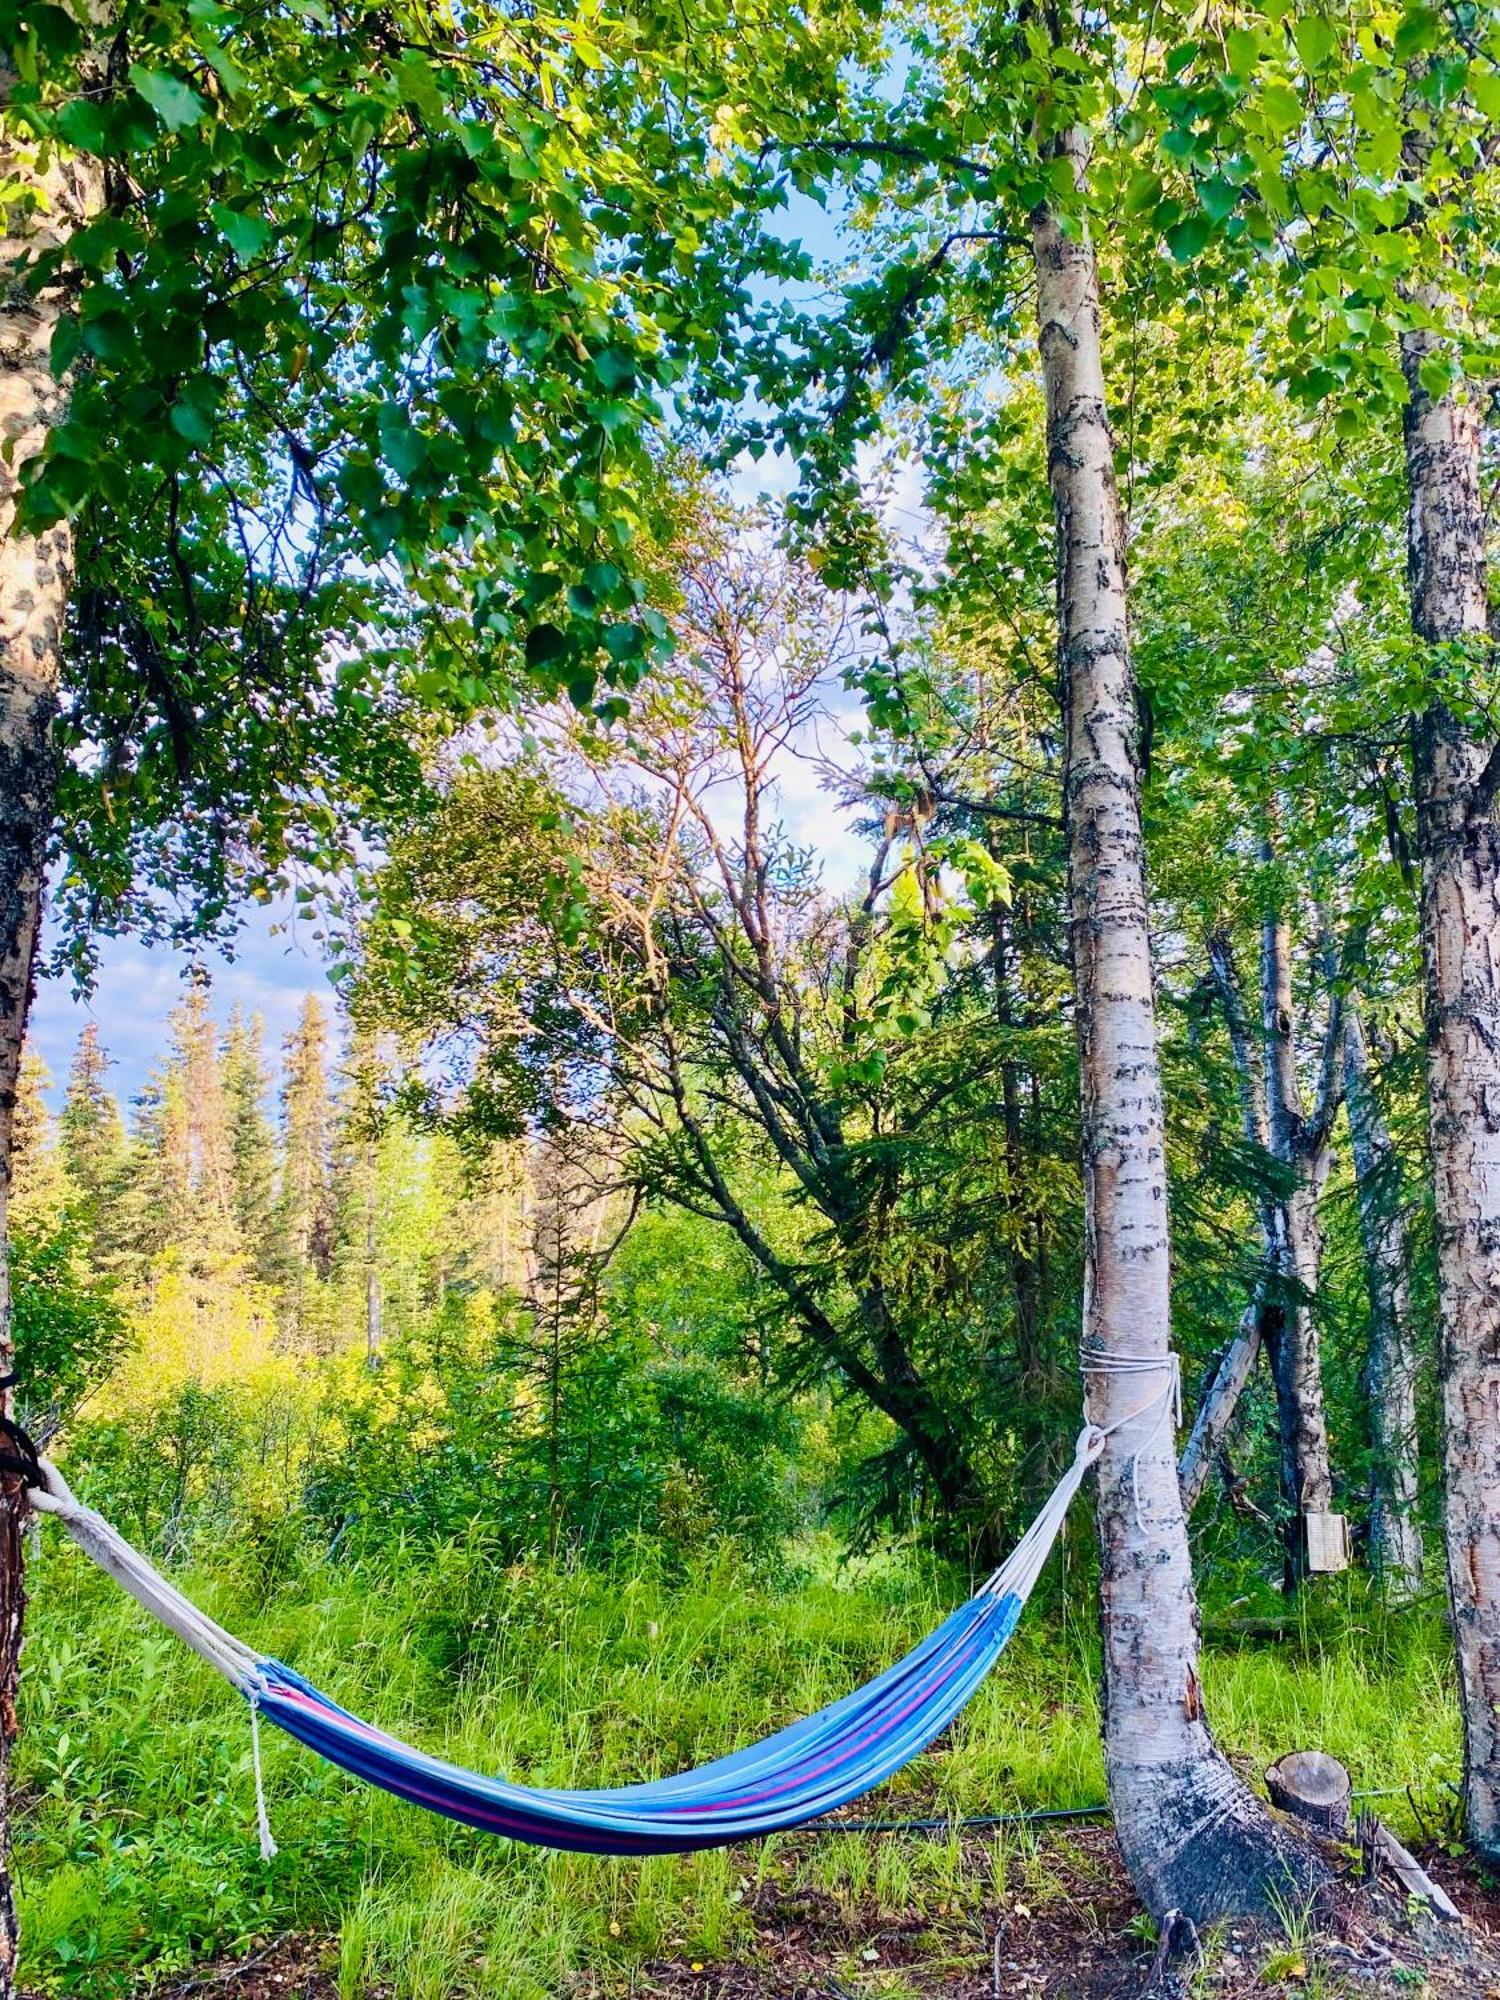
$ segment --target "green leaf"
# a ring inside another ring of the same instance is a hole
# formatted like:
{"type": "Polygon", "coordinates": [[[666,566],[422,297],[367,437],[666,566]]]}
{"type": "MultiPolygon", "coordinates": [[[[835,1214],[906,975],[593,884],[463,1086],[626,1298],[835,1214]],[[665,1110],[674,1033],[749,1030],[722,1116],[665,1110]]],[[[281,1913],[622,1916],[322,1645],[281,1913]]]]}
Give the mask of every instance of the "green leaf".
{"type": "Polygon", "coordinates": [[[1222,222],[1236,206],[1239,196],[1239,190],[1221,176],[1215,176],[1199,184],[1199,198],[1205,212],[1215,222],[1222,222]]]}
{"type": "Polygon", "coordinates": [[[1226,48],[1233,73],[1237,76],[1248,78],[1256,66],[1262,53],[1261,37],[1248,29],[1236,28],[1230,30],[1226,37],[1226,48]]]}
{"type": "Polygon", "coordinates": [[[210,414],[196,402],[184,400],[172,404],[169,418],[172,428],[189,443],[200,448],[207,448],[213,441],[214,429],[210,414]]]}
{"type": "Polygon", "coordinates": [[[526,637],[525,652],[527,666],[535,671],[546,668],[564,655],[569,650],[566,636],[558,626],[549,622],[543,622],[532,626],[526,637]]]}
{"type": "Polygon", "coordinates": [[[66,375],[77,355],[81,342],[81,325],[74,313],[64,313],[57,321],[51,344],[49,359],[53,375],[60,380],[66,375]]]}
{"type": "Polygon", "coordinates": [[[1265,87],[1259,98],[1259,105],[1266,124],[1276,137],[1283,137],[1298,127],[1303,121],[1304,112],[1302,102],[1296,93],[1286,83],[1273,83],[1265,87]]]}
{"type": "Polygon", "coordinates": [[[1310,72],[1321,68],[1336,47],[1337,35],[1332,23],[1320,14],[1308,13],[1300,16],[1293,26],[1293,39],[1304,64],[1310,72]]]}
{"type": "Polygon", "coordinates": [[[629,350],[616,346],[608,346],[593,357],[594,371],[607,389],[614,390],[634,384],[636,371],[635,358],[629,350]]]}
{"type": "Polygon", "coordinates": [[[66,104],[57,116],[56,128],[60,136],[70,145],[82,151],[98,154],[106,153],[108,142],[108,126],[102,106],[90,100],[77,98],[66,104]]]}
{"type": "Polygon", "coordinates": [[[203,117],[207,108],[204,102],[190,86],[179,78],[166,72],[148,70],[134,63],[129,70],[130,80],[138,95],[148,103],[171,132],[176,133],[188,129],[203,117]]]}
{"type": "Polygon", "coordinates": [[[260,217],[231,208],[220,202],[211,203],[210,213],[225,239],[240,258],[247,262],[253,260],[265,247],[272,235],[271,225],[260,217]]]}
{"type": "Polygon", "coordinates": [[[415,109],[428,119],[437,120],[443,116],[445,102],[442,90],[430,65],[419,53],[409,51],[395,68],[393,75],[401,102],[415,109]]]}
{"type": "Polygon", "coordinates": [[[1442,24],[1436,12],[1423,6],[1410,9],[1396,32],[1393,43],[1393,52],[1397,62],[1405,62],[1437,42],[1442,24]]]}
{"type": "Polygon", "coordinates": [[[1201,212],[1189,216],[1165,232],[1165,241],[1174,260],[1186,264],[1200,253],[1213,234],[1213,223],[1208,215],[1201,212]]]}

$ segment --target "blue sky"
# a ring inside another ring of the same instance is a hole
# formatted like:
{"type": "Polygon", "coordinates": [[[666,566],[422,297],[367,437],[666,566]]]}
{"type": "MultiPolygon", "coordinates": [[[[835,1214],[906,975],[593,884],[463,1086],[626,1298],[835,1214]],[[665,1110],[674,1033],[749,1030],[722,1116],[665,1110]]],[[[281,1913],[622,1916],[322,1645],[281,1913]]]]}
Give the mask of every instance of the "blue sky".
{"type": "MultiPolygon", "coordinates": [[[[52,1101],[59,1103],[77,1037],[88,1020],[95,1022],[103,1047],[114,1060],[110,1083],[124,1106],[138,1093],[163,1046],[165,1018],[182,995],[191,963],[184,952],[146,946],[130,938],[104,941],[95,991],[85,1000],[76,999],[68,978],[40,981],[28,1033],[32,1048],[41,1055],[53,1079],[52,1101]]],[[[293,924],[276,934],[277,912],[255,907],[249,914],[232,959],[209,953],[201,961],[211,975],[215,1014],[223,1021],[234,1002],[264,1017],[268,1050],[274,1051],[295,1020],[307,993],[316,989],[333,1008],[335,998],[309,935],[304,941],[293,924]]]]}

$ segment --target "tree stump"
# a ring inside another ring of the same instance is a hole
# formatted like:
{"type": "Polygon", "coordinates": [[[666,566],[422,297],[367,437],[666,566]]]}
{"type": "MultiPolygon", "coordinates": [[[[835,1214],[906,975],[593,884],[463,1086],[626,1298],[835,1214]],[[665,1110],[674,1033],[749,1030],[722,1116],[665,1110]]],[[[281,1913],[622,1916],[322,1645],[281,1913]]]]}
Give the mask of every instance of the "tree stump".
{"type": "Polygon", "coordinates": [[[1319,1751],[1300,1751],[1283,1756],[1266,1771],[1265,1780],[1271,1803],[1336,1839],[1347,1834],[1350,1820],[1351,1782],[1346,1768],[1336,1759],[1319,1751]]]}

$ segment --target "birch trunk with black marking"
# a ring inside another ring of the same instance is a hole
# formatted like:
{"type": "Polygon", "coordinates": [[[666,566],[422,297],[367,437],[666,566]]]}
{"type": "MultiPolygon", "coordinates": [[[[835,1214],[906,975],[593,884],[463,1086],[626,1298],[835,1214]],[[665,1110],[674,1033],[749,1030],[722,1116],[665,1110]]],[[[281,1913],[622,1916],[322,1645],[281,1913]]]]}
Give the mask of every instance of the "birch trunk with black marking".
{"type": "MultiPolygon", "coordinates": [[[[1489,1857],[1500,1860],[1500,837],[1494,807],[1496,745],[1476,738],[1442,697],[1457,664],[1436,657],[1430,705],[1412,723],[1439,1302],[1445,1481],[1445,1538],[1465,1739],[1465,1816],[1470,1839],[1489,1857]]],[[[1413,631],[1432,646],[1479,648],[1488,630],[1479,407],[1461,387],[1435,399],[1421,383],[1421,362],[1439,346],[1438,335],[1421,330],[1403,336],[1402,355],[1409,390],[1405,416],[1409,579],[1413,631]]]]}
{"type": "Polygon", "coordinates": [[[1371,1423],[1370,1538],[1371,1567],[1391,1597],[1401,1602],[1418,1594],[1423,1580],[1423,1543],[1418,1514],[1417,1368],[1409,1277],[1410,1246],[1399,1164],[1375,1093],[1362,1017],[1356,1002],[1346,1001],[1344,1028],[1345,1100],[1351,1139],[1370,1317],[1370,1334],[1366,1381],[1371,1423]]]}
{"type": "MultiPolygon", "coordinates": [[[[1097,1473],[1106,1770],[1121,1851],[1144,1901],[1158,1918],[1175,1909],[1201,1922],[1267,1905],[1313,1880],[1314,1865],[1234,1775],[1209,1733],[1198,1676],[1198,1624],[1171,1423],[1160,1400],[1169,1385],[1169,1264],[1162,1094],[1156,1035],[1141,818],[1135,689],[1128,635],[1123,525],[1104,387],[1096,263],[1090,239],[1044,207],[1032,217],[1040,338],[1046,397],[1049,475],[1057,525],[1059,660],[1065,711],[1065,787],[1071,928],[1080,1043],[1086,1245],[1083,1339],[1104,1358],[1154,1357],[1162,1364],[1155,1376],[1090,1372],[1093,1415],[1111,1431],[1097,1473]]],[[[1058,144],[1082,186],[1088,149],[1076,132],[1058,144]]]]}
{"type": "MultiPolygon", "coordinates": [[[[91,165],[55,157],[39,170],[34,149],[3,118],[14,79],[0,62],[0,180],[21,191],[7,208],[0,242],[0,784],[0,1372],[8,1376],[14,1364],[8,1235],[8,1206],[17,1087],[40,920],[44,864],[56,798],[52,730],[58,695],[72,556],[70,532],[64,524],[35,535],[15,531],[21,473],[43,446],[65,393],[49,368],[52,339],[67,300],[65,278],[35,288],[31,272],[38,258],[58,247],[102,201],[102,182],[91,165]]],[[[11,1762],[24,1606],[23,1530],[27,1500],[18,1480],[0,1476],[0,2000],[14,1993],[17,1921],[9,1862],[11,1827],[11,1762]]],[[[13,1397],[7,1388],[2,1405],[8,1415],[13,1397]]]]}
{"type": "MultiPolygon", "coordinates": [[[[1329,1005],[1312,1110],[1306,1108],[1295,1047],[1290,925],[1273,904],[1262,921],[1260,1039],[1256,1040],[1232,943],[1225,932],[1208,938],[1209,965],[1229,1033],[1247,1145],[1272,1157],[1281,1169],[1281,1187],[1264,1192],[1258,1204],[1264,1258],[1254,1297],[1201,1405],[1183,1461],[1185,1505],[1196,1501],[1262,1347],[1269,1354],[1277,1397],[1280,1483],[1284,1506],[1285,1571],[1288,1588],[1300,1583],[1308,1567],[1306,1516],[1331,1511],[1333,1487],[1316,1306],[1324,1243],[1320,1206],[1332,1161],[1329,1137],[1341,1094],[1342,1003],[1332,964],[1329,968],[1329,1005]]],[[[1262,859],[1274,859],[1267,841],[1262,859]]]]}
{"type": "MultiPolygon", "coordinates": [[[[1305,1113],[1294,1039],[1291,929],[1283,911],[1272,908],[1262,923],[1261,979],[1267,1131],[1271,1153],[1285,1171],[1285,1191],[1271,1215],[1272,1251],[1280,1279],[1281,1303],[1266,1331],[1277,1391],[1282,1489],[1286,1511],[1286,1576],[1293,1588],[1306,1574],[1305,1516],[1332,1511],[1333,1487],[1316,1306],[1325,1241],[1319,1207],[1333,1159],[1327,1136],[1337,1101],[1332,1082],[1342,1072],[1333,1064],[1310,1119],[1305,1113]]],[[[1268,843],[1263,858],[1272,859],[1268,843]]]]}
{"type": "Polygon", "coordinates": [[[1233,1341],[1222,1353],[1197,1410],[1191,1432],[1179,1459],[1178,1470],[1184,1510],[1189,1516],[1199,1499],[1230,1431],[1242,1395],[1261,1352],[1270,1281],[1269,1264],[1262,1269],[1233,1341]]]}

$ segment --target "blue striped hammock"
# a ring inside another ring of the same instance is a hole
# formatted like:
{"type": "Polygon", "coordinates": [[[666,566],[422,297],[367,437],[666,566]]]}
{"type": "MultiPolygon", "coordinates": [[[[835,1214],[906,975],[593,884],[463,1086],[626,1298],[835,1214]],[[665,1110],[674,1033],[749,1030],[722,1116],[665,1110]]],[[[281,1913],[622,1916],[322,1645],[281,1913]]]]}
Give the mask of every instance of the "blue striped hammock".
{"type": "Polygon", "coordinates": [[[1082,1433],[1074,1461],[1007,1562],[914,1650],[867,1685],[760,1742],[679,1774],[610,1790],[559,1790],[522,1786],[435,1758],[358,1719],[280,1661],[256,1654],[197,1609],[100,1516],[77,1500],[56,1468],[42,1460],[43,1485],[31,1496],[39,1510],[54,1515],[89,1556],[249,1699],[254,1738],[262,1852],[274,1854],[260,1781],[258,1718],[263,1716],[324,1758],[373,1786],[444,1816],[506,1837],[555,1849],[623,1855],[697,1850],[794,1828],[852,1802],[896,1773],[948,1729],[990,1670],[1011,1636],[1082,1478],[1102,1447],[1104,1434],[1091,1427],[1082,1433]]]}

